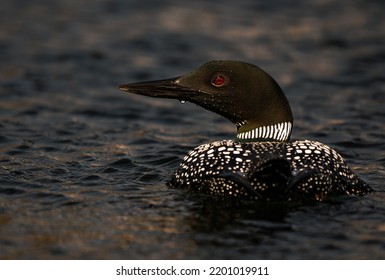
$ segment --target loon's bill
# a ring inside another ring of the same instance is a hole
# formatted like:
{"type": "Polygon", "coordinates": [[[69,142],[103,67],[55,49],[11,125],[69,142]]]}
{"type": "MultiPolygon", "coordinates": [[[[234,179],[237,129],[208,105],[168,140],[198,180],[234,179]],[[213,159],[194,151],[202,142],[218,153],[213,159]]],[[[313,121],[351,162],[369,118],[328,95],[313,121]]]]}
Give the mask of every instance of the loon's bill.
{"type": "Polygon", "coordinates": [[[152,81],[135,83],[123,85],[119,86],[119,90],[151,97],[163,98],[178,99],[193,92],[187,88],[182,86],[177,83],[179,77],[177,78],[169,79],[152,81]]]}

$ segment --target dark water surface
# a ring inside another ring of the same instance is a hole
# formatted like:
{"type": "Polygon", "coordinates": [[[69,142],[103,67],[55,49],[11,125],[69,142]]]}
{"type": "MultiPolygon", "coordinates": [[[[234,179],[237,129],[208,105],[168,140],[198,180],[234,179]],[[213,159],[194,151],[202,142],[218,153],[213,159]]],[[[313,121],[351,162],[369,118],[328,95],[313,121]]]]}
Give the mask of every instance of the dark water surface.
{"type": "Polygon", "coordinates": [[[202,259],[385,259],[385,32],[384,1],[343,0],[283,1],[141,1],[105,0],[93,1],[3,1],[0,11],[0,259],[202,259]],[[237,59],[257,64],[273,75],[286,92],[295,116],[294,139],[303,138],[321,141],[338,150],[357,173],[375,189],[377,193],[361,198],[343,198],[340,202],[305,205],[257,205],[249,203],[238,205],[167,188],[165,182],[187,152],[197,145],[211,141],[234,138],[235,127],[226,120],[191,104],[182,104],[173,100],[159,100],[117,92],[117,86],[129,82],[172,77],[183,74],[211,59],[237,59]]]}

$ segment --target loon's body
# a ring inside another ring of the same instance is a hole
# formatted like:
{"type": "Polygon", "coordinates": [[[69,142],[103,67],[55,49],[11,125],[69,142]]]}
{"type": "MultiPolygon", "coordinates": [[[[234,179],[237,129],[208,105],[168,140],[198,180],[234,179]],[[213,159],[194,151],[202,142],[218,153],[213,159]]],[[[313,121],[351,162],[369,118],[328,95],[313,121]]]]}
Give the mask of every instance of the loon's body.
{"type": "Polygon", "coordinates": [[[172,79],[122,85],[120,90],[155,97],[179,99],[192,102],[227,118],[237,125],[237,140],[218,141],[202,145],[189,152],[169,181],[170,186],[176,188],[185,188],[205,193],[223,196],[244,197],[260,200],[324,200],[331,196],[342,195],[362,195],[372,192],[372,188],[353,173],[339,154],[329,147],[319,142],[304,140],[289,142],[292,129],[293,119],[290,107],[286,98],[280,87],[266,72],[254,65],[236,61],[213,61],[184,76],[172,79]]]}
{"type": "Polygon", "coordinates": [[[247,197],[264,200],[323,200],[330,196],[346,194],[355,195],[363,195],[371,191],[370,187],[352,172],[339,154],[324,144],[314,141],[302,140],[285,143],[280,142],[248,143],[235,142],[231,140],[225,140],[202,145],[190,151],[172,177],[170,183],[171,187],[185,187],[206,193],[224,196],[247,197]]]}

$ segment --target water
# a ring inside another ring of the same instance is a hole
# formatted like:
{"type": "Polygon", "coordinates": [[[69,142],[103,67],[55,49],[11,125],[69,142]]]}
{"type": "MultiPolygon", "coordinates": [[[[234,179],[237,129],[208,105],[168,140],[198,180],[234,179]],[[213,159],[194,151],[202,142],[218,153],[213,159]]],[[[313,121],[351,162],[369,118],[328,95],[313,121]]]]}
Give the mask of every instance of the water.
{"type": "Polygon", "coordinates": [[[1,6],[0,25],[0,259],[323,259],[383,259],[385,255],[385,196],[383,179],[385,175],[385,75],[385,25],[383,1],[296,1],[295,5],[280,0],[261,4],[254,1],[218,1],[214,4],[204,1],[183,2],[177,1],[42,1],[37,4],[33,1],[8,1],[1,6]],[[237,59],[257,64],[273,75],[286,92],[295,116],[294,138],[318,140],[338,150],[354,170],[377,191],[363,198],[345,198],[335,202],[304,205],[236,203],[170,189],[165,184],[172,172],[191,148],[210,141],[234,138],[235,126],[222,118],[188,103],[182,104],[176,100],[160,100],[126,94],[117,90],[118,85],[131,82],[174,77],[183,74],[212,59],[237,59]]]}

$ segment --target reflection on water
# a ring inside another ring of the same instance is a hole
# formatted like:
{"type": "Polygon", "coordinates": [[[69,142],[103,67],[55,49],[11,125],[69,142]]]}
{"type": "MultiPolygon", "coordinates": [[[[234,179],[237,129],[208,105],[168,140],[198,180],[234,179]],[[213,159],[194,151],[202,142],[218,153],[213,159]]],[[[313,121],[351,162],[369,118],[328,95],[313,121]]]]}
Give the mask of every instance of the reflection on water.
{"type": "Polygon", "coordinates": [[[169,258],[206,259],[361,259],[384,258],[385,201],[383,182],[385,175],[385,124],[384,32],[383,1],[299,1],[295,7],[280,1],[265,3],[246,1],[238,4],[225,0],[216,3],[215,7],[201,0],[181,5],[178,1],[162,0],[148,2],[106,0],[98,1],[68,1],[54,0],[36,4],[28,1],[3,3],[0,24],[5,27],[0,33],[0,259],[158,259],[169,258]],[[273,75],[286,92],[295,116],[294,138],[305,138],[321,141],[338,150],[358,174],[375,188],[377,192],[364,198],[343,198],[332,203],[301,205],[228,201],[167,188],[166,181],[188,151],[198,145],[209,141],[234,138],[235,128],[225,120],[192,104],[169,100],[158,100],[117,92],[117,85],[141,80],[166,78],[183,74],[211,59],[237,59],[257,64],[273,75]]]}

